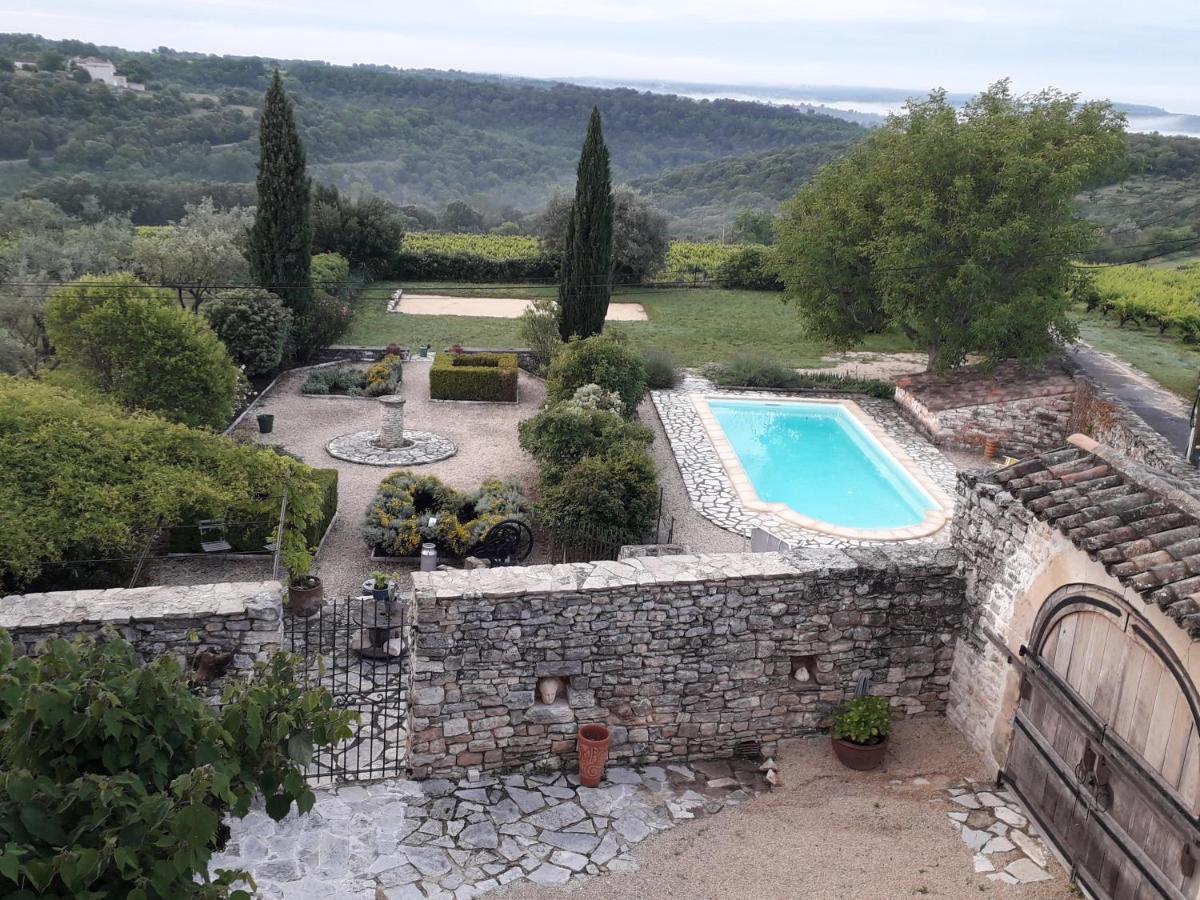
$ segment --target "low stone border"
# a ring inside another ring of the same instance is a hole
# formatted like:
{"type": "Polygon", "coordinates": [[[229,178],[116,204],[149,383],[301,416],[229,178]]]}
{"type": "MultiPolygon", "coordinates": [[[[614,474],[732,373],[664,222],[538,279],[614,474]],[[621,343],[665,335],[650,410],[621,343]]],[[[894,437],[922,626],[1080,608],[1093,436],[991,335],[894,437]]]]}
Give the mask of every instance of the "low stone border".
{"type": "Polygon", "coordinates": [[[379,436],[379,430],[357,432],[333,438],[326,446],[327,452],[335,458],[361,464],[393,467],[416,466],[435,462],[454,456],[457,451],[456,445],[447,438],[432,432],[404,430],[405,439],[412,442],[409,446],[390,449],[380,448],[374,443],[379,436]]]}
{"type": "MultiPolygon", "coordinates": [[[[762,399],[764,394],[754,391],[728,391],[717,388],[705,378],[688,374],[677,389],[651,392],[651,396],[674,454],[692,506],[709,521],[734,533],[749,537],[756,527],[767,531],[794,547],[830,547],[877,546],[882,542],[829,535],[802,528],[773,513],[746,509],[722,463],[693,402],[692,394],[703,394],[732,399],[762,399]]],[[[856,396],[854,401],[933,483],[947,500],[946,516],[952,518],[957,469],[940,451],[921,436],[901,415],[892,401],[856,396]]],[[[949,539],[948,529],[943,529],[919,541],[944,545],[949,539]]],[[[814,395],[771,392],[772,399],[813,400],[814,395]]],[[[843,399],[845,395],[826,393],[825,398],[843,399]]]]}

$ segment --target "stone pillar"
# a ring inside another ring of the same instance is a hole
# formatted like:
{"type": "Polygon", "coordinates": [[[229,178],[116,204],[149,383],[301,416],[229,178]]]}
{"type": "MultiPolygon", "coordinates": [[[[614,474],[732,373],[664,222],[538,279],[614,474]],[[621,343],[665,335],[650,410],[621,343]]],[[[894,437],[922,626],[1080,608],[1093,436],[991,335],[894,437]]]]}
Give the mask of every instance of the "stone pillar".
{"type": "Polygon", "coordinates": [[[405,446],[404,429],[404,412],[405,400],[399,396],[387,395],[379,398],[382,412],[382,421],[378,437],[375,442],[377,446],[387,449],[395,449],[405,446]]]}

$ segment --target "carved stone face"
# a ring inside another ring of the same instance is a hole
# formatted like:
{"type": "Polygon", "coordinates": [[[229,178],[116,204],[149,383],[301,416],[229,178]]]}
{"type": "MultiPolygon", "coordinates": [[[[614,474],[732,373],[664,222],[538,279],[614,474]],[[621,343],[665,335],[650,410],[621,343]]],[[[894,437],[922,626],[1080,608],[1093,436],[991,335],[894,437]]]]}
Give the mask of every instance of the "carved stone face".
{"type": "Polygon", "coordinates": [[[559,678],[555,677],[541,677],[537,683],[537,691],[541,702],[548,705],[554,702],[558,697],[561,687],[561,682],[559,678]]]}

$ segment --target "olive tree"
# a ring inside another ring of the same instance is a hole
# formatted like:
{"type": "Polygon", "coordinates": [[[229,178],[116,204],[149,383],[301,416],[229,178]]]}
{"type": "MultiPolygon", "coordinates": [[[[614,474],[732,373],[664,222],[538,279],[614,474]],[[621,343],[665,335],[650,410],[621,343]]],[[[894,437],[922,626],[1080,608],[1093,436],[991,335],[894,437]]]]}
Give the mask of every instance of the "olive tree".
{"type": "MultiPolygon", "coordinates": [[[[669,246],[668,221],[648,200],[628,187],[620,186],[613,191],[613,238],[612,269],[616,281],[639,281],[662,269],[669,246]]],[[[561,255],[571,211],[572,197],[560,192],[552,196],[542,214],[540,240],[544,251],[555,259],[561,255]]]]}

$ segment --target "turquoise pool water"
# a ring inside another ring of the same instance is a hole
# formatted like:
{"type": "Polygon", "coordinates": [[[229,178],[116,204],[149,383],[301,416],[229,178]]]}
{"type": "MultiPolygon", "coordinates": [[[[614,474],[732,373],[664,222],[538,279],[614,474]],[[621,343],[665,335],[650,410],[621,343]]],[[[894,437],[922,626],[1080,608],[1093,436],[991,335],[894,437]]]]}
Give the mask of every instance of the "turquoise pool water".
{"type": "Polygon", "coordinates": [[[844,408],[830,403],[709,400],[709,407],[737,455],[760,501],[785,504],[797,513],[836,526],[860,529],[895,529],[919,524],[937,504],[866,430],[844,408]]]}

